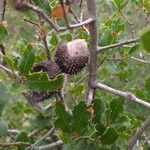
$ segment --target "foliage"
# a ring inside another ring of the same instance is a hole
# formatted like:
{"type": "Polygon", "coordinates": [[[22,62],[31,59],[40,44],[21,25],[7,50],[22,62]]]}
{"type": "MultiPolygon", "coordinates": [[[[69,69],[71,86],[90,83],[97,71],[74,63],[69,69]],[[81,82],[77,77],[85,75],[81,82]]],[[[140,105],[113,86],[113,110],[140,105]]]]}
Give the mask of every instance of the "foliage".
{"type": "MultiPolygon", "coordinates": [[[[150,110],[131,102],[125,102],[125,99],[100,90],[96,91],[92,106],[87,107],[86,102],[87,80],[82,80],[87,74],[89,69],[86,69],[79,74],[69,77],[65,95],[64,102],[60,101],[56,102],[56,96],[51,97],[46,101],[42,102],[42,106],[47,109],[43,112],[39,112],[27,102],[22,93],[31,90],[41,94],[43,92],[58,92],[61,88],[64,81],[62,73],[52,79],[47,72],[40,71],[34,73],[32,69],[35,64],[47,59],[47,54],[45,50],[45,46],[43,40],[46,34],[47,43],[52,59],[59,43],[70,41],[75,38],[84,38],[88,43],[90,38],[87,32],[80,28],[59,33],[55,31],[44,21],[31,11],[17,11],[7,6],[5,19],[8,21],[8,28],[2,21],[0,24],[0,43],[5,46],[6,55],[1,55],[1,62],[12,71],[13,77],[11,78],[1,70],[0,77],[0,143],[13,142],[25,142],[34,143],[48,131],[53,125],[55,128],[56,135],[52,136],[52,143],[57,139],[61,139],[65,145],[61,146],[63,150],[117,150],[122,150],[126,149],[129,140],[144,120],[149,116],[150,110]],[[7,133],[9,129],[17,129],[21,131],[11,139],[7,133]],[[35,129],[39,131],[33,137],[28,135],[35,129]],[[20,78],[17,80],[17,72],[20,78]],[[24,22],[25,17],[28,21],[24,22]],[[16,18],[14,20],[14,14],[16,18]]],[[[97,22],[98,24],[98,46],[104,46],[140,36],[140,42],[105,50],[98,53],[98,69],[97,74],[100,80],[110,86],[124,91],[128,91],[134,93],[139,98],[150,103],[150,72],[149,67],[150,63],[145,63],[132,59],[133,57],[148,61],[150,59],[149,55],[150,49],[150,38],[149,17],[150,5],[148,1],[144,0],[97,0],[98,14],[97,22]]],[[[32,0],[31,2],[44,10],[49,17],[60,25],[65,25],[61,7],[58,1],[52,0],[32,0]],[[61,10],[57,11],[59,7],[61,10]]],[[[150,145],[143,136],[139,142],[138,149],[142,149],[147,150],[150,145]]],[[[74,19],[67,6],[65,5],[69,22],[73,23],[74,19]]],[[[80,10],[75,3],[71,8],[78,14],[80,10]]],[[[39,143],[38,146],[49,144],[46,140],[39,143]]],[[[27,146],[17,146],[17,150],[24,150],[27,146]]],[[[149,130],[145,132],[145,136],[150,137],[149,130]]],[[[83,1],[83,10],[86,6],[83,1]]],[[[16,150],[14,147],[11,149],[16,150]]]]}

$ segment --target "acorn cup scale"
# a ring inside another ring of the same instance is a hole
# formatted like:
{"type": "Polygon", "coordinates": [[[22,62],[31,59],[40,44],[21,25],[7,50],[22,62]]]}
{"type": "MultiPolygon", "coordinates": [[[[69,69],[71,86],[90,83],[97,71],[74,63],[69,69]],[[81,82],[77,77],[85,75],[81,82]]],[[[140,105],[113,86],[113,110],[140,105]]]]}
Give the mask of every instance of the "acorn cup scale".
{"type": "Polygon", "coordinates": [[[56,63],[60,68],[62,72],[68,74],[73,75],[79,73],[88,63],[88,47],[86,41],[82,39],[76,39],[67,43],[63,43],[58,46],[55,56],[55,61],[56,63]]]}

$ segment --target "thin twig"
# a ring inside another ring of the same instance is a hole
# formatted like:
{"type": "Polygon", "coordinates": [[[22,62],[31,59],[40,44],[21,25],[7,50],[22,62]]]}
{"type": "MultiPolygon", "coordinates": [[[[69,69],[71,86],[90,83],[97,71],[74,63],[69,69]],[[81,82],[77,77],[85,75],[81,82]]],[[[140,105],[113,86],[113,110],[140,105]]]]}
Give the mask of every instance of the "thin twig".
{"type": "Polygon", "coordinates": [[[32,143],[24,142],[16,142],[14,143],[0,143],[0,147],[7,148],[5,147],[10,147],[23,146],[30,146],[31,144],[32,143]]]}
{"type": "Polygon", "coordinates": [[[36,146],[38,144],[46,138],[54,134],[54,130],[55,130],[53,126],[47,134],[46,134],[41,138],[29,147],[25,150],[29,150],[36,146]]]}
{"type": "Polygon", "coordinates": [[[146,120],[137,131],[129,141],[128,146],[128,150],[132,150],[132,149],[136,143],[139,138],[140,138],[143,133],[150,125],[150,117],[147,119],[146,120]]]}
{"type": "Polygon", "coordinates": [[[6,2],[5,0],[0,0],[0,21],[3,21],[4,19],[5,10],[6,2]]]}
{"type": "Polygon", "coordinates": [[[30,134],[29,132],[28,136],[30,138],[40,131],[39,129],[37,129],[33,130],[30,134]]]}
{"type": "Polygon", "coordinates": [[[40,15],[49,23],[51,27],[55,29],[55,30],[59,32],[68,30],[68,29],[72,29],[77,28],[90,23],[94,21],[94,20],[93,18],[89,18],[86,20],[80,23],[71,25],[68,27],[70,28],[66,27],[61,27],[54,23],[53,22],[47,14],[41,9],[39,7],[32,4],[26,1],[19,1],[19,4],[17,5],[21,5],[21,7],[29,9],[35,12],[39,15],[40,15]]]}
{"type": "Polygon", "coordinates": [[[83,0],[80,0],[80,6],[79,4],[80,10],[82,8],[83,0]]]}
{"type": "Polygon", "coordinates": [[[59,0],[60,3],[63,11],[63,15],[66,25],[68,29],[70,28],[69,23],[67,18],[67,14],[66,14],[63,0],[59,0]]]}
{"type": "Polygon", "coordinates": [[[45,109],[44,108],[40,103],[36,103],[31,100],[33,99],[30,100],[26,98],[26,99],[32,106],[36,108],[37,111],[42,113],[42,111],[43,113],[45,109]]]}
{"type": "MultiPolygon", "coordinates": [[[[83,22],[81,21],[83,20],[80,20],[74,12],[72,8],[70,8],[70,12],[78,22],[79,23],[83,22]]],[[[85,26],[82,26],[82,28],[86,31],[88,35],[90,34],[88,30],[85,26]]]]}
{"type": "Polygon", "coordinates": [[[58,147],[62,145],[63,145],[63,141],[59,140],[55,142],[54,143],[42,146],[39,147],[39,150],[50,150],[58,147]]]}
{"type": "Polygon", "coordinates": [[[121,47],[121,46],[130,44],[134,43],[139,42],[139,38],[135,38],[133,39],[125,40],[118,43],[116,43],[109,45],[101,47],[98,48],[98,52],[99,52],[112,48],[121,47]]]}
{"type": "Polygon", "coordinates": [[[22,132],[16,129],[9,129],[8,131],[7,129],[7,133],[8,135],[12,135],[16,136],[16,135],[21,133],[22,132]]]}
{"type": "Polygon", "coordinates": [[[125,16],[121,10],[119,12],[120,14],[128,24],[130,28],[131,32],[131,35],[133,39],[134,37],[134,22],[129,21],[126,16],[125,16]]]}
{"type": "MultiPolygon", "coordinates": [[[[89,79],[88,85],[90,86],[88,86],[87,101],[87,105],[90,105],[92,103],[93,99],[94,92],[93,85],[94,85],[97,78],[97,52],[98,48],[97,33],[97,26],[96,21],[95,21],[91,23],[90,26],[89,33],[90,31],[90,60],[91,58],[90,62],[89,79]]],[[[89,15],[94,17],[96,20],[97,16],[96,11],[97,13],[96,4],[96,0],[87,0],[87,4],[88,10],[89,15]]]]}
{"type": "Polygon", "coordinates": [[[66,74],[64,74],[64,79],[63,86],[61,90],[61,94],[64,99],[65,92],[66,86],[67,88],[68,80],[68,75],[66,74]]]}
{"type": "Polygon", "coordinates": [[[147,102],[138,98],[132,93],[128,92],[124,92],[110,87],[99,82],[97,83],[96,83],[94,87],[100,89],[101,89],[105,91],[109,92],[115,95],[123,97],[127,100],[131,100],[129,101],[137,103],[139,104],[149,109],[150,109],[150,103],[147,102]]]}
{"type": "Polygon", "coordinates": [[[135,57],[131,57],[131,59],[132,59],[145,64],[150,64],[150,61],[143,60],[135,57]]]}
{"type": "Polygon", "coordinates": [[[0,65],[0,69],[4,71],[11,79],[14,79],[15,77],[20,78],[20,77],[16,71],[14,75],[14,72],[1,64],[0,65]]]}
{"type": "Polygon", "coordinates": [[[40,25],[37,23],[26,18],[24,18],[25,23],[26,22],[30,22],[29,23],[34,25],[35,26],[39,27],[40,29],[40,25]]]}
{"type": "Polygon", "coordinates": [[[51,57],[50,53],[47,42],[46,37],[46,35],[42,40],[45,46],[46,54],[47,54],[47,58],[50,62],[51,61],[51,57]]]}

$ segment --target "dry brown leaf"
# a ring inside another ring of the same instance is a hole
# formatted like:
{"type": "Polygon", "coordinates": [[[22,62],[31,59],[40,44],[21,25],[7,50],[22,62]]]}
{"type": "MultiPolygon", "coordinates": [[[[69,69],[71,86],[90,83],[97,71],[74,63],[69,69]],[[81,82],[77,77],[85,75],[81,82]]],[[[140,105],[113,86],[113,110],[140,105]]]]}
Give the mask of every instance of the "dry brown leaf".
{"type": "MultiPolygon", "coordinates": [[[[56,6],[52,11],[52,13],[51,17],[58,19],[62,18],[63,17],[64,17],[63,9],[61,5],[60,4],[56,6]]],[[[65,13],[68,13],[69,9],[69,6],[65,4],[63,4],[64,6],[65,13]]]]}
{"type": "Polygon", "coordinates": [[[86,110],[93,118],[94,112],[93,106],[89,106],[86,110]]]}
{"type": "Polygon", "coordinates": [[[44,27],[40,27],[39,29],[38,27],[38,33],[41,39],[44,39],[42,38],[46,37],[47,33],[47,31],[44,27]]]}
{"type": "Polygon", "coordinates": [[[50,104],[52,108],[53,106],[53,109],[56,105],[56,100],[52,100],[50,104]]]}
{"type": "Polygon", "coordinates": [[[86,24],[84,25],[89,31],[91,27],[91,23],[86,24]]]}
{"type": "Polygon", "coordinates": [[[8,21],[6,20],[2,22],[2,23],[6,29],[8,26],[8,21]]]}

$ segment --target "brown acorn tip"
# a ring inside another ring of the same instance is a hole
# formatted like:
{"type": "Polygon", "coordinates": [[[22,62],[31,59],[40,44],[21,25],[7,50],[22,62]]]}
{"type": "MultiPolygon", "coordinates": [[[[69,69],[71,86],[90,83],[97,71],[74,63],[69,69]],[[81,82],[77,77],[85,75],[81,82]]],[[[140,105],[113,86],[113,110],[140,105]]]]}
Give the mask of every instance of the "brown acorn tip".
{"type": "Polygon", "coordinates": [[[68,74],[73,75],[79,73],[88,63],[88,47],[86,41],[82,39],[76,39],[67,43],[64,43],[59,45],[55,55],[55,61],[60,68],[62,72],[68,74]]]}

